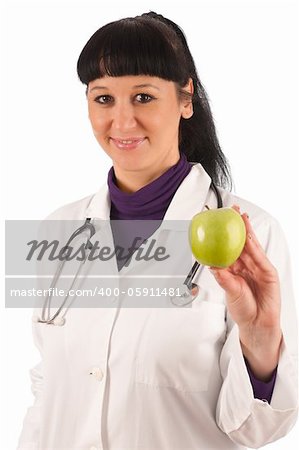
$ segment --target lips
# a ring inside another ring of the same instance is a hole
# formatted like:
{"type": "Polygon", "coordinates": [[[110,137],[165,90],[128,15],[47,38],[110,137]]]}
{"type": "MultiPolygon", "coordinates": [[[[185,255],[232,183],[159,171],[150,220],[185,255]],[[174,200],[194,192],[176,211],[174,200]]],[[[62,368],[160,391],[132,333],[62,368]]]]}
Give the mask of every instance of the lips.
{"type": "Polygon", "coordinates": [[[131,137],[123,139],[124,138],[111,138],[112,141],[117,148],[122,149],[135,149],[145,141],[145,138],[143,137],[136,137],[138,138],[132,137],[131,137]]]}

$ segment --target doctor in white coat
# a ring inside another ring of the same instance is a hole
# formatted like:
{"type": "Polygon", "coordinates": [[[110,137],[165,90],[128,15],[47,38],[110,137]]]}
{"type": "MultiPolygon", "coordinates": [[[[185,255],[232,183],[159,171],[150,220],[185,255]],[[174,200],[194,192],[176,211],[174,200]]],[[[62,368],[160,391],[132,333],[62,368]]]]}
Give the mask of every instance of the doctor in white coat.
{"type": "MultiPolygon", "coordinates": [[[[18,450],[67,450],[107,449],[116,450],[231,449],[257,448],[282,437],[292,428],[297,418],[296,321],[288,248],[282,231],[276,220],[259,207],[232,194],[225,186],[228,175],[226,162],[218,144],[208,103],[183,34],[175,24],[153,12],[139,17],[120,20],[98,30],[84,47],[78,62],[79,78],[86,84],[89,115],[95,138],[114,163],[107,182],[98,193],[57,210],[48,218],[61,221],[90,219],[98,224],[95,237],[103,238],[103,230],[110,219],[147,218],[146,211],[151,211],[148,218],[158,220],[160,225],[152,232],[159,244],[165,243],[165,235],[160,231],[167,222],[189,221],[206,206],[217,208],[217,200],[210,181],[217,184],[225,207],[235,205],[246,225],[246,243],[240,258],[227,269],[205,268],[194,278],[193,300],[189,308],[124,307],[118,299],[108,298],[111,306],[104,308],[69,308],[62,326],[49,325],[35,320],[33,324],[34,339],[43,359],[31,372],[35,404],[27,411],[18,445],[18,450]]],[[[115,279],[118,287],[130,286],[130,276],[142,276],[158,262],[133,262],[128,267],[119,268],[114,257],[115,279]]],[[[170,274],[166,283],[170,286],[176,284],[170,274]]],[[[33,316],[38,319],[42,312],[36,308],[33,316]]],[[[123,302],[131,299],[124,294],[123,302]]]]}

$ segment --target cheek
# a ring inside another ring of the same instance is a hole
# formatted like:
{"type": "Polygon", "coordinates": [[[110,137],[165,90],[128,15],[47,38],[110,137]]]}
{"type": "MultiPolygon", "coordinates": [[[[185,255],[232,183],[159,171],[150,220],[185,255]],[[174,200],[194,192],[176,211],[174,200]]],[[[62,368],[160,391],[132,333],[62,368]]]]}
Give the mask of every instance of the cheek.
{"type": "Polygon", "coordinates": [[[181,116],[175,111],[169,109],[164,114],[159,116],[155,118],[154,124],[156,131],[157,135],[159,134],[160,139],[168,140],[173,138],[177,136],[181,116]]]}
{"type": "Polygon", "coordinates": [[[160,137],[167,134],[171,130],[175,130],[178,126],[180,115],[178,115],[176,111],[171,110],[171,107],[164,110],[147,112],[141,116],[139,116],[139,122],[149,131],[160,137]]]}
{"type": "Polygon", "coordinates": [[[97,114],[95,114],[91,111],[89,111],[89,120],[92,128],[94,132],[94,134],[99,134],[102,132],[104,132],[106,126],[107,120],[97,114]]]}

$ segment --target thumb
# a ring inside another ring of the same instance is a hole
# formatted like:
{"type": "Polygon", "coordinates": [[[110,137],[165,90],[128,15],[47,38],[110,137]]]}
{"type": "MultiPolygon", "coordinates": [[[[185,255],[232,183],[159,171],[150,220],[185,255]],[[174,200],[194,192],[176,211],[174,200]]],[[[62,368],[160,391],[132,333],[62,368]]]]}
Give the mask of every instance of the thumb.
{"type": "Polygon", "coordinates": [[[239,298],[241,294],[242,290],[240,279],[228,270],[215,267],[210,267],[209,270],[214,276],[219,285],[224,289],[227,295],[227,298],[233,300],[239,298]]]}

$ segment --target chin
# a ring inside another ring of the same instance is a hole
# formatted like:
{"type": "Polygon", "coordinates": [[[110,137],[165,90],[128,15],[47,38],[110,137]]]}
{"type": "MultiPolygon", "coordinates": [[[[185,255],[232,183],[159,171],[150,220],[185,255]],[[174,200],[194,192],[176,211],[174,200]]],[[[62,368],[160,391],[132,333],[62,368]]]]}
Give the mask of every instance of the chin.
{"type": "Polygon", "coordinates": [[[148,170],[148,166],[146,166],[143,164],[136,164],[136,162],[132,162],[132,164],[116,164],[120,170],[134,172],[139,172],[144,170],[148,170]]]}
{"type": "Polygon", "coordinates": [[[113,165],[118,167],[121,170],[131,171],[135,171],[150,170],[153,165],[153,161],[145,161],[144,157],[140,158],[139,159],[137,155],[129,155],[127,154],[123,156],[125,157],[119,158],[120,157],[112,159],[113,163],[113,165]]]}

